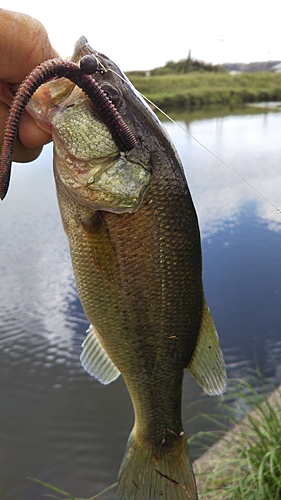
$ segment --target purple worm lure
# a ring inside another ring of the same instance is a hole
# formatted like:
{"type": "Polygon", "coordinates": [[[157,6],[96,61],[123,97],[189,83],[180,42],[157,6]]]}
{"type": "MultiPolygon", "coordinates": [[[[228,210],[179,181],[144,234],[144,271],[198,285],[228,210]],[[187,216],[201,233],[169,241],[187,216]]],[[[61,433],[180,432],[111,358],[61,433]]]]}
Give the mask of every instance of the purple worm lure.
{"type": "Polygon", "coordinates": [[[110,129],[118,145],[122,151],[131,151],[137,144],[136,139],[132,132],[123,120],[115,106],[107,95],[98,84],[88,73],[96,68],[95,62],[90,63],[82,57],[81,62],[81,68],[75,63],[58,59],[51,59],[44,62],[34,68],[21,84],[14,98],[6,124],[0,164],[0,198],[3,200],[6,195],[8,190],[11,172],[11,168],[14,145],[20,119],[28,102],[39,87],[48,80],[54,77],[65,77],[81,88],[92,101],[100,116],[110,129]]]}

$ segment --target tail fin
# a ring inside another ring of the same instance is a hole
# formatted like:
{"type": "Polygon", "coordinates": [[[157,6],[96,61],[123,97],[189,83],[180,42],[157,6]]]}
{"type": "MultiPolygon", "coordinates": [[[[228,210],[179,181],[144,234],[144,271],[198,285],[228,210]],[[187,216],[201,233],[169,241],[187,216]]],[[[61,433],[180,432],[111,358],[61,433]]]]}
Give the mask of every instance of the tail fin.
{"type": "Polygon", "coordinates": [[[172,448],[167,449],[161,444],[158,449],[149,447],[148,443],[139,443],[132,433],[129,439],[126,452],[119,472],[118,481],[117,500],[198,500],[196,484],[191,464],[189,460],[187,443],[184,435],[178,438],[172,448]]]}

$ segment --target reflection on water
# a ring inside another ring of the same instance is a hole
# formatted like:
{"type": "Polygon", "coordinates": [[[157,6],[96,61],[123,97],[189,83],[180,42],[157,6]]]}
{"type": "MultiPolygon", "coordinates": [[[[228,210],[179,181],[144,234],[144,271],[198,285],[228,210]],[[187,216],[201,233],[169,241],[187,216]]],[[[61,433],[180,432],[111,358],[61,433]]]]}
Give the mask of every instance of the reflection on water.
{"type": "MultiPolygon", "coordinates": [[[[270,113],[260,115],[232,116],[196,121],[187,126],[184,122],[180,122],[181,126],[234,170],[273,204],[281,209],[280,190],[281,181],[280,158],[280,113],[270,113]]],[[[165,123],[166,128],[175,143],[184,163],[187,177],[197,209],[203,236],[211,235],[220,230],[231,221],[236,223],[242,210],[252,201],[255,205],[255,214],[261,219],[272,229],[281,230],[281,215],[261,198],[256,195],[250,188],[202,148],[191,138],[172,124],[165,123]]]]}
{"type": "MultiPolygon", "coordinates": [[[[39,159],[33,165],[15,165],[9,194],[0,207],[0,270],[1,276],[0,307],[0,494],[1,500],[35,500],[48,491],[25,478],[32,476],[64,488],[79,497],[90,497],[115,481],[133,419],[131,404],[125,387],[121,379],[106,387],[89,377],[80,366],[79,356],[87,325],[77,296],[66,242],[58,212],[51,169],[51,148],[47,147],[39,159]]],[[[277,366],[281,364],[280,307],[281,285],[280,249],[281,245],[281,215],[173,124],[164,123],[173,139],[184,163],[189,184],[199,217],[202,236],[205,290],[220,336],[229,375],[233,377],[245,376],[247,366],[254,363],[255,355],[265,374],[277,379],[277,366]]],[[[241,175],[275,205],[280,207],[280,145],[281,113],[260,114],[196,120],[187,125],[182,120],[181,125],[241,175]]],[[[197,414],[202,411],[214,411],[219,400],[215,398],[204,398],[195,382],[186,374],[183,407],[187,433],[197,432],[202,424],[197,414]]]]}

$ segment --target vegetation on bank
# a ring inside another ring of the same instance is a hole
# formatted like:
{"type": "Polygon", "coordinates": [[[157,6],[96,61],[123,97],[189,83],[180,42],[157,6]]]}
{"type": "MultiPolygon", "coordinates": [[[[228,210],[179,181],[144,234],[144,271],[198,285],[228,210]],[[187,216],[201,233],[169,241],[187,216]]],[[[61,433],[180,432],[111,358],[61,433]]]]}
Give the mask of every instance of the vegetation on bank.
{"type": "MultiPolygon", "coordinates": [[[[200,474],[196,476],[199,483],[201,474],[203,480],[199,489],[199,500],[238,500],[242,499],[253,500],[280,500],[281,494],[281,389],[276,390],[269,398],[260,394],[260,390],[256,389],[247,383],[242,381],[243,388],[235,397],[240,399],[240,405],[246,418],[239,422],[233,419],[236,424],[233,430],[226,434],[210,453],[202,466],[200,474]],[[251,408],[252,412],[248,413],[251,408]]],[[[220,427],[224,428],[226,426],[221,422],[220,427]]]]}
{"type": "MultiPolygon", "coordinates": [[[[221,65],[214,65],[211,63],[207,63],[203,61],[198,60],[191,57],[191,51],[189,51],[188,57],[180,60],[176,62],[172,60],[168,61],[164,66],[154,68],[154,69],[148,72],[152,76],[156,76],[185,74],[198,71],[203,72],[203,71],[216,73],[221,72],[226,72],[226,69],[221,65]]],[[[147,71],[133,71],[127,74],[138,76],[147,76],[147,71]]]]}
{"type": "Polygon", "coordinates": [[[162,75],[152,75],[148,76],[142,75],[138,72],[132,72],[127,74],[129,78],[137,89],[157,106],[167,112],[174,110],[187,109],[192,110],[201,108],[210,105],[227,105],[233,107],[245,104],[266,101],[281,101],[281,74],[268,72],[232,74],[225,72],[221,73],[212,71],[193,71],[185,73],[170,73],[162,75]]]}
{"type": "Polygon", "coordinates": [[[155,76],[159,75],[176,74],[184,74],[192,72],[203,71],[218,73],[219,72],[224,72],[226,71],[224,67],[220,65],[214,65],[211,63],[207,63],[203,61],[198,60],[191,57],[191,51],[189,51],[189,55],[186,59],[182,59],[176,62],[172,60],[168,61],[165,66],[156,68],[151,71],[151,75],[155,76]]]}

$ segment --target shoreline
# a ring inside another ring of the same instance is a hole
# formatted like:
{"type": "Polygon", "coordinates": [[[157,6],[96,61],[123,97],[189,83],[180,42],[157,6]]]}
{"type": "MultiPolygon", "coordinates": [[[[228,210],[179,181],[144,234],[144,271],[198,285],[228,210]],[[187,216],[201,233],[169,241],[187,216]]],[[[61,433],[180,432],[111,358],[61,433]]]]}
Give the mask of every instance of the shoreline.
{"type": "Polygon", "coordinates": [[[269,102],[274,102],[281,101],[281,73],[268,73],[264,72],[250,73],[244,73],[233,75],[228,73],[198,72],[200,71],[183,74],[170,74],[159,76],[140,76],[136,74],[128,72],[128,77],[136,88],[139,91],[153,102],[157,106],[167,112],[185,109],[190,111],[210,105],[226,105],[235,107],[250,103],[269,102]]]}

